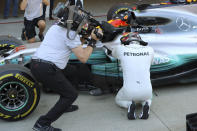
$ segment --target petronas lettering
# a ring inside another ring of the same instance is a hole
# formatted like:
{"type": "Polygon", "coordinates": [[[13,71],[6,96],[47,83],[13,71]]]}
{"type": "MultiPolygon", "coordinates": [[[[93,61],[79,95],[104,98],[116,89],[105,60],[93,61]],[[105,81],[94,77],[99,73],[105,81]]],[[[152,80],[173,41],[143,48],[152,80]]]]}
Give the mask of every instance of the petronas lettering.
{"type": "Polygon", "coordinates": [[[149,56],[149,52],[141,52],[137,53],[129,52],[124,52],[124,56],[149,56]]]}

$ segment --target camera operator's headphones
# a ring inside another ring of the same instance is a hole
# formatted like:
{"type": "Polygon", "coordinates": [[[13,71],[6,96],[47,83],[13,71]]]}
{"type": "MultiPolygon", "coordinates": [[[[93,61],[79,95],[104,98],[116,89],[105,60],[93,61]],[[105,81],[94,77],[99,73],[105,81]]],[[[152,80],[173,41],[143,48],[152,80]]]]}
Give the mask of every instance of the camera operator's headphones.
{"type": "Polygon", "coordinates": [[[88,18],[88,13],[83,10],[79,5],[79,7],[75,5],[70,5],[69,1],[67,1],[66,4],[65,4],[61,2],[58,3],[56,8],[55,8],[53,12],[54,16],[58,17],[59,19],[58,23],[57,24],[62,27],[67,28],[67,35],[68,39],[72,40],[75,39],[76,35],[79,34],[83,35],[83,33],[87,33],[84,30],[85,30],[89,31],[87,25],[89,23],[88,18]],[[70,30],[76,31],[75,35],[72,39],[69,34],[70,30]],[[83,27],[85,26],[83,25],[86,25],[84,29],[83,27]],[[83,31],[81,30],[83,29],[83,31]]]}

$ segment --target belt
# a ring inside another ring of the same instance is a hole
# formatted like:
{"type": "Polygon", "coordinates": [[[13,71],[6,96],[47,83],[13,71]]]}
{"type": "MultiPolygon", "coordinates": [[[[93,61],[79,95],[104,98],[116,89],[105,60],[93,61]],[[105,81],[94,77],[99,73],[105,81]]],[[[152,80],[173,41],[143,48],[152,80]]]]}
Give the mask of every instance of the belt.
{"type": "Polygon", "coordinates": [[[41,59],[32,59],[32,62],[37,62],[49,64],[56,67],[58,69],[59,69],[55,64],[49,61],[48,61],[41,59]]]}

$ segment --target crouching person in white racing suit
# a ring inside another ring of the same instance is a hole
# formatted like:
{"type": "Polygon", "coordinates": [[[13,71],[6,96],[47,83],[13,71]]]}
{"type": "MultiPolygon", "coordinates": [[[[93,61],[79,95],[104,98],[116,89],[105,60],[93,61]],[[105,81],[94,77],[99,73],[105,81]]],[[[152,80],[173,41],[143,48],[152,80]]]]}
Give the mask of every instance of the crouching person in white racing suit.
{"type": "Polygon", "coordinates": [[[131,119],[136,119],[135,111],[135,107],[136,103],[141,103],[142,105],[142,112],[139,117],[139,118],[144,119],[148,119],[149,115],[150,108],[152,95],[152,87],[150,77],[150,68],[154,55],[154,51],[151,47],[147,46],[146,47],[147,43],[142,41],[139,35],[135,33],[128,33],[121,38],[121,43],[123,44],[115,46],[112,51],[112,56],[120,60],[123,73],[123,86],[119,91],[116,96],[115,100],[117,104],[121,107],[128,108],[128,119],[133,120],[131,119]]]}

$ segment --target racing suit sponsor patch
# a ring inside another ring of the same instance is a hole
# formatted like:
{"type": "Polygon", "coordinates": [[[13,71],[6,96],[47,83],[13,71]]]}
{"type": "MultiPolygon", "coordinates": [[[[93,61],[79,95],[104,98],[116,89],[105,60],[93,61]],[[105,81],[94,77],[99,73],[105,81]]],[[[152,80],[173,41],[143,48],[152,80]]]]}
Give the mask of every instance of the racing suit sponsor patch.
{"type": "Polygon", "coordinates": [[[138,53],[128,52],[124,52],[124,56],[149,56],[149,52],[142,52],[138,53]]]}

